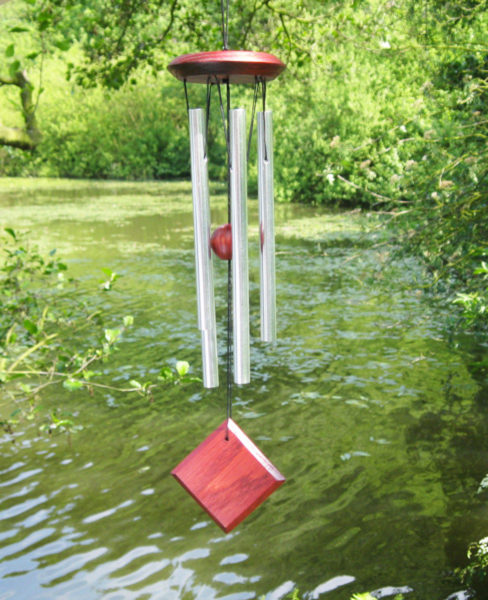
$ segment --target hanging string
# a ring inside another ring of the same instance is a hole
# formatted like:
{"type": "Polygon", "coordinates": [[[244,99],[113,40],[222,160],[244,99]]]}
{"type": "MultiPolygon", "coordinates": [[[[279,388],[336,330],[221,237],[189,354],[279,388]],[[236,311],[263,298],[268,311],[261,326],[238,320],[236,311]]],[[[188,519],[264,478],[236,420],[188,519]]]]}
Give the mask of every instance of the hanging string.
{"type": "Polygon", "coordinates": [[[186,79],[183,80],[184,86],[185,99],[186,103],[187,113],[189,113],[189,101],[188,94],[187,83],[186,79]]]}
{"type": "Polygon", "coordinates": [[[263,77],[261,81],[262,89],[262,94],[263,116],[263,127],[264,149],[264,161],[268,161],[267,143],[266,140],[267,139],[266,132],[266,81],[263,77]]]}
{"type": "Polygon", "coordinates": [[[227,0],[224,7],[224,0],[221,0],[221,15],[222,27],[223,49],[228,51],[228,33],[229,11],[229,0],[227,0]]]}
{"type": "MultiPolygon", "coordinates": [[[[233,371],[232,355],[233,347],[232,324],[232,263],[230,259],[228,262],[227,285],[227,346],[226,363],[227,379],[226,383],[227,399],[227,420],[232,418],[233,371]]],[[[230,151],[230,85],[228,80],[224,80],[226,87],[226,105],[224,108],[224,101],[221,86],[221,82],[216,76],[215,81],[218,90],[220,110],[221,114],[225,137],[227,156],[227,186],[228,202],[227,206],[228,222],[231,223],[230,181],[230,172],[231,168],[230,151]]],[[[225,440],[229,440],[229,432],[227,427],[225,440]]]]}
{"type": "MultiPolygon", "coordinates": [[[[232,356],[233,346],[232,323],[232,305],[233,301],[232,288],[232,263],[229,259],[228,264],[227,291],[227,419],[232,419],[232,403],[233,381],[233,367],[232,356]]],[[[226,143],[228,151],[227,185],[228,193],[228,222],[231,223],[231,203],[230,198],[231,194],[230,185],[230,172],[231,168],[230,157],[230,84],[228,79],[226,82],[226,92],[227,108],[226,112],[227,120],[227,132],[226,143]]],[[[229,439],[228,427],[225,435],[227,440],[229,439]]]]}
{"type": "Polygon", "coordinates": [[[208,140],[209,124],[210,115],[211,99],[211,90],[212,88],[211,83],[211,79],[209,76],[207,80],[206,101],[206,114],[205,137],[204,158],[208,157],[207,156],[208,140]]]}
{"type": "Polygon", "coordinates": [[[255,78],[254,91],[251,120],[248,140],[247,151],[247,161],[249,162],[251,144],[256,108],[258,95],[260,80],[260,78],[256,76],[255,78]]]}
{"type": "Polygon", "coordinates": [[[226,142],[226,146],[228,165],[228,170],[230,170],[230,141],[228,125],[229,121],[229,107],[230,99],[229,101],[230,89],[227,90],[227,112],[224,108],[224,106],[221,88],[220,81],[216,76],[215,78],[215,82],[217,86],[219,97],[220,110],[221,114],[224,131],[225,138],[226,142]]]}

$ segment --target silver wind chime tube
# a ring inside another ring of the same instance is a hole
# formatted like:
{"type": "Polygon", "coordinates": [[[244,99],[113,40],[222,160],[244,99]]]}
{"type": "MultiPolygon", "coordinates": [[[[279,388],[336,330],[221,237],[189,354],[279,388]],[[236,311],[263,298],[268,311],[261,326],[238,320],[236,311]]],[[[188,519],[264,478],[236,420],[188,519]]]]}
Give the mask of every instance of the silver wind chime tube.
{"type": "Polygon", "coordinates": [[[232,243],[233,334],[234,382],[238,384],[245,384],[250,382],[250,354],[248,252],[247,219],[247,195],[246,118],[245,110],[241,108],[230,110],[230,190],[232,243]]]}
{"type": "Polygon", "coordinates": [[[205,121],[203,108],[189,109],[189,120],[193,204],[196,280],[198,321],[198,325],[201,332],[203,379],[203,385],[207,388],[214,388],[219,386],[215,307],[212,260],[210,241],[210,213],[207,159],[205,151],[206,142],[205,137],[205,121]]]}
{"type": "Polygon", "coordinates": [[[276,291],[275,258],[274,205],[273,174],[273,140],[272,111],[258,112],[258,189],[259,211],[260,247],[260,323],[261,341],[266,342],[276,342],[276,291]]]}

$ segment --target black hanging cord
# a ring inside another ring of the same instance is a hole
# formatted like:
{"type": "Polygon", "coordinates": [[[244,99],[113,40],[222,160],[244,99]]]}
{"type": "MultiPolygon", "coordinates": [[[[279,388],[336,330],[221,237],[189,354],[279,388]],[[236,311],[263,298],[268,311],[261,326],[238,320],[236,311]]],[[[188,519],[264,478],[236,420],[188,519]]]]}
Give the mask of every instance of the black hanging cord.
{"type": "MultiPolygon", "coordinates": [[[[232,355],[233,347],[232,324],[232,305],[233,301],[232,288],[232,260],[228,260],[228,266],[227,289],[227,419],[232,419],[232,403],[233,381],[233,366],[232,355]]],[[[227,125],[227,130],[226,143],[228,151],[227,179],[228,197],[228,222],[231,223],[230,181],[230,172],[231,168],[230,157],[230,88],[229,79],[226,82],[226,95],[227,105],[226,109],[227,125]]],[[[226,434],[226,439],[229,439],[228,428],[226,434]]]]}
{"type": "Polygon", "coordinates": [[[223,49],[228,51],[228,33],[229,11],[229,0],[225,1],[221,0],[221,13],[222,27],[223,49]]]}
{"type": "Polygon", "coordinates": [[[210,76],[207,80],[206,101],[206,114],[205,137],[205,159],[207,156],[208,137],[209,125],[210,114],[211,98],[211,90],[212,88],[210,76]]]}
{"type": "Polygon", "coordinates": [[[256,108],[259,89],[260,82],[260,78],[256,76],[255,78],[254,91],[252,110],[251,120],[250,127],[247,149],[247,161],[249,161],[251,144],[256,108]]]}
{"type": "MultiPolygon", "coordinates": [[[[227,291],[227,350],[226,363],[227,379],[226,383],[227,395],[227,420],[232,418],[233,369],[232,354],[233,348],[232,325],[232,263],[229,259],[228,264],[227,291]]],[[[224,130],[227,154],[227,182],[228,202],[227,206],[228,218],[228,222],[231,223],[230,183],[230,172],[231,168],[230,155],[230,105],[231,99],[229,79],[221,81],[226,85],[226,105],[224,108],[224,101],[221,86],[221,82],[216,76],[215,81],[218,91],[221,116],[224,130]]],[[[226,430],[226,440],[229,439],[228,427],[226,430]]]]}
{"type": "Polygon", "coordinates": [[[262,78],[261,82],[262,88],[262,94],[263,116],[263,126],[264,132],[263,130],[264,146],[264,158],[267,162],[268,158],[266,136],[266,114],[265,116],[266,110],[266,80],[262,78]]]}
{"type": "Polygon", "coordinates": [[[186,79],[183,80],[184,86],[185,99],[186,103],[187,113],[189,113],[189,101],[188,94],[187,83],[186,79]]]}
{"type": "Polygon", "coordinates": [[[229,123],[229,119],[230,113],[229,109],[230,99],[230,89],[227,89],[227,112],[224,108],[222,93],[220,81],[216,76],[215,80],[217,87],[219,96],[219,100],[220,108],[226,143],[227,156],[228,164],[228,172],[230,169],[230,146],[229,123]]]}

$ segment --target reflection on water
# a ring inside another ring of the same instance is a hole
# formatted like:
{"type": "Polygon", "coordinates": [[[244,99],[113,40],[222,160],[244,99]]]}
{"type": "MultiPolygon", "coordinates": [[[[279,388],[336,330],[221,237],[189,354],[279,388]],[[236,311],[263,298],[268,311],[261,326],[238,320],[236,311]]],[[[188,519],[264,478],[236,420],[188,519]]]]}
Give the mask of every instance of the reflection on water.
{"type": "MultiPolygon", "coordinates": [[[[443,335],[444,313],[423,298],[419,268],[413,260],[399,259],[387,264],[373,237],[362,234],[358,220],[330,215],[331,227],[311,242],[303,233],[317,217],[315,209],[287,207],[278,210],[280,236],[277,245],[279,340],[271,349],[258,341],[258,260],[256,247],[251,249],[252,384],[236,389],[235,419],[287,477],[287,482],[231,534],[224,535],[170,476],[171,469],[225,417],[225,391],[204,391],[198,384],[161,393],[152,405],[139,398],[58,392],[49,401],[67,403],[84,427],[69,446],[63,437],[45,440],[32,425],[18,432],[15,444],[4,435],[0,463],[0,599],[175,599],[279,600],[298,587],[307,598],[349,599],[353,593],[374,590],[378,598],[403,593],[417,600],[441,600],[460,588],[445,575],[463,556],[467,543],[487,533],[488,512],[475,493],[488,468],[488,420],[479,385],[465,368],[464,351],[448,343],[443,335]]],[[[195,311],[190,195],[187,185],[131,184],[116,195],[116,184],[74,184],[73,191],[56,182],[53,195],[45,182],[35,197],[12,190],[2,193],[2,221],[13,227],[28,226],[43,246],[58,246],[88,293],[106,265],[124,276],[105,299],[114,315],[134,314],[135,324],[106,368],[107,380],[123,382],[155,372],[168,361],[189,360],[197,372],[201,363],[195,311]],[[106,211],[114,205],[117,215],[112,220],[106,211]],[[44,207],[54,197],[50,210],[44,207]]],[[[224,354],[225,264],[216,264],[220,353],[224,354]]],[[[216,226],[225,221],[225,211],[220,204],[212,216],[216,226]]],[[[254,225],[257,207],[251,202],[250,213],[254,225]]]]}

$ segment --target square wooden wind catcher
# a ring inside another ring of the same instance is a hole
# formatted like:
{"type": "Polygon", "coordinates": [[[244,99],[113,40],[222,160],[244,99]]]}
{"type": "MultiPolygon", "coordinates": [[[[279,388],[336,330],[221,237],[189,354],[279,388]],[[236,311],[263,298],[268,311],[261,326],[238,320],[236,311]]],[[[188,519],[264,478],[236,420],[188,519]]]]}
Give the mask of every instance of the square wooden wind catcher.
{"type": "Polygon", "coordinates": [[[284,483],[285,478],[238,426],[232,419],[227,419],[178,465],[171,473],[176,479],[208,513],[225,532],[229,532],[235,527],[271,494],[284,483]]]}

